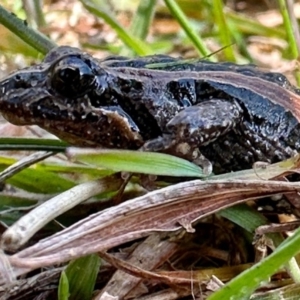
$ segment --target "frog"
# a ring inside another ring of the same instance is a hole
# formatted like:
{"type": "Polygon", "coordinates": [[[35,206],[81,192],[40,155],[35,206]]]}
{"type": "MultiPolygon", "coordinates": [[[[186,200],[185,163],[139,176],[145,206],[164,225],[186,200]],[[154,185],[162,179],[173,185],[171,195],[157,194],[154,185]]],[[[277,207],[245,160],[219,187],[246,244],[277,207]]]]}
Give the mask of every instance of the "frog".
{"type": "Polygon", "coordinates": [[[204,168],[205,174],[219,174],[251,168],[258,161],[274,163],[296,155],[300,148],[300,90],[291,84],[283,74],[261,69],[253,65],[240,65],[232,63],[215,63],[200,59],[188,61],[166,55],[154,55],[131,58],[119,56],[110,56],[103,59],[98,59],[79,49],[68,46],[60,46],[51,50],[40,63],[15,71],[0,81],[0,113],[10,122],[16,125],[37,125],[72,145],[80,147],[92,147],[162,152],[190,160],[204,168]]]}

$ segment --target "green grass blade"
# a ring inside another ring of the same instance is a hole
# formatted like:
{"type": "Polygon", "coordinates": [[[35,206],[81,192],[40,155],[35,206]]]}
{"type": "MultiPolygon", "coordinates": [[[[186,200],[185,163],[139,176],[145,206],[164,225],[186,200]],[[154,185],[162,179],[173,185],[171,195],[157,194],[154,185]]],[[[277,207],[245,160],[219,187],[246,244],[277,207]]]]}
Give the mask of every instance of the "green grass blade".
{"type": "Polygon", "coordinates": [[[236,61],[232,45],[232,41],[229,28],[226,21],[226,17],[224,14],[224,8],[223,1],[221,0],[213,0],[212,2],[213,6],[212,7],[214,15],[214,19],[216,24],[218,28],[219,37],[221,44],[223,48],[223,52],[226,59],[227,60],[234,62],[236,61]]]}
{"type": "Polygon", "coordinates": [[[31,18],[38,28],[45,26],[46,26],[46,21],[43,13],[42,6],[43,5],[42,1],[38,0],[32,0],[32,4],[28,10],[25,8],[28,6],[24,5],[24,10],[26,10],[27,19],[30,18],[31,18]]]}
{"type": "Polygon", "coordinates": [[[207,48],[204,42],[199,36],[197,32],[193,29],[189,21],[181,9],[176,2],[177,1],[171,0],[164,0],[165,3],[168,8],[173,16],[174,16],[181,26],[184,31],[190,39],[201,56],[209,57],[208,58],[208,60],[214,60],[213,58],[209,56],[211,52],[207,48]]]}
{"type": "Polygon", "coordinates": [[[92,292],[93,292],[97,276],[101,262],[100,257],[94,254],[93,255],[89,255],[75,260],[69,263],[68,267],[66,268],[65,272],[67,276],[69,284],[69,291],[70,295],[68,299],[73,300],[92,299],[92,292]]]}
{"type": "MultiPolygon", "coordinates": [[[[268,220],[261,214],[247,205],[245,204],[241,204],[226,209],[218,213],[220,215],[228,219],[241,227],[245,230],[255,235],[255,230],[260,226],[269,224],[268,220]]],[[[286,269],[295,281],[299,283],[300,275],[300,271],[298,266],[293,257],[286,265],[286,269]]],[[[284,241],[282,235],[279,233],[270,233],[266,235],[272,240],[275,247],[279,246],[284,241]]]]}
{"type": "Polygon", "coordinates": [[[227,12],[226,15],[229,20],[234,23],[236,27],[239,31],[241,34],[254,35],[258,35],[270,37],[275,37],[279,38],[286,39],[286,35],[285,31],[281,28],[276,27],[272,28],[265,26],[257,21],[252,19],[247,16],[233,12],[227,12]]]}
{"type": "MultiPolygon", "coordinates": [[[[57,193],[62,192],[74,186],[75,184],[74,182],[68,179],[62,177],[58,174],[41,169],[43,168],[36,169],[34,166],[20,171],[7,179],[5,180],[12,185],[30,192],[39,193],[46,193],[44,194],[53,193],[57,193]]],[[[11,165],[17,161],[11,158],[1,157],[0,155],[0,171],[2,171],[11,165]]]]}
{"type": "Polygon", "coordinates": [[[54,139],[32,138],[0,138],[0,151],[3,150],[5,151],[10,150],[21,150],[44,151],[59,152],[63,152],[67,149],[68,144],[60,140],[54,139]]]}
{"type": "Polygon", "coordinates": [[[66,274],[65,271],[62,271],[59,282],[58,291],[58,299],[61,300],[68,300],[69,298],[70,293],[69,292],[69,282],[66,274]]]}
{"type": "Polygon", "coordinates": [[[292,58],[296,59],[298,56],[298,51],[297,44],[293,30],[293,25],[291,21],[291,17],[288,12],[286,0],[280,0],[278,1],[282,17],[283,17],[284,27],[285,27],[285,31],[287,34],[288,43],[291,55],[292,58]]]}
{"type": "MultiPolygon", "coordinates": [[[[154,14],[155,10],[156,0],[145,0],[140,2],[136,12],[133,16],[133,20],[132,21],[129,29],[128,30],[131,34],[133,36],[142,40],[145,40],[147,36],[154,14]]],[[[131,56],[135,53],[131,50],[127,48],[126,49],[122,49],[122,51],[120,51],[119,55],[124,56],[131,56]]]]}
{"type": "Polygon", "coordinates": [[[267,258],[251,267],[251,268],[239,275],[233,279],[227,284],[208,298],[208,300],[213,300],[230,299],[235,300],[248,299],[255,290],[265,281],[277,271],[281,268],[292,258],[300,251],[300,228],[295,231],[293,235],[288,238],[270,255],[267,258]]]}
{"type": "Polygon", "coordinates": [[[114,29],[118,36],[123,42],[123,43],[137,54],[142,55],[152,54],[153,52],[151,48],[145,43],[141,40],[137,38],[132,35],[122,26],[118,22],[103,6],[96,1],[90,0],[80,0],[86,9],[97,17],[101,18],[109,25],[114,29]]]}
{"type": "Polygon", "coordinates": [[[62,192],[73,187],[75,183],[56,174],[49,172],[28,168],[23,170],[6,181],[8,183],[12,185],[30,192],[50,194],[62,192]]]}
{"type": "Polygon", "coordinates": [[[249,51],[248,52],[248,47],[245,39],[243,34],[239,31],[235,23],[231,19],[227,18],[227,24],[229,28],[232,35],[233,40],[234,40],[237,47],[242,55],[251,63],[253,62],[253,60],[249,51]]]}
{"type": "Polygon", "coordinates": [[[129,30],[133,36],[137,37],[143,40],[146,38],[155,12],[156,0],[142,0],[144,1],[140,1],[138,8],[136,12],[133,17],[129,30]]]}
{"type": "Polygon", "coordinates": [[[149,174],[167,176],[192,177],[205,177],[201,169],[196,165],[190,162],[180,158],[165,154],[159,153],[122,150],[103,150],[85,149],[71,148],[67,150],[67,155],[76,160],[93,165],[97,165],[101,167],[116,171],[117,172],[122,171],[136,173],[149,174]]]}
{"type": "Polygon", "coordinates": [[[10,30],[19,37],[35,49],[44,54],[48,53],[52,48],[56,47],[56,44],[47,37],[41,33],[30,28],[26,23],[26,22],[18,18],[13,14],[5,10],[0,4],[0,23],[10,30]]]}
{"type": "MultiPolygon", "coordinates": [[[[283,19],[285,30],[287,34],[288,43],[290,52],[291,53],[291,57],[296,60],[299,56],[300,46],[298,43],[300,43],[299,30],[297,20],[293,11],[288,12],[288,5],[287,1],[282,0],[278,0],[280,9],[283,19]],[[297,44],[297,40],[296,36],[298,36],[298,42],[297,44]]],[[[300,75],[298,72],[296,75],[298,85],[300,85],[300,75]]],[[[294,4],[290,1],[289,5],[291,6],[294,4]]]]}
{"type": "MultiPolygon", "coordinates": [[[[234,206],[221,211],[217,214],[229,220],[238,225],[245,230],[252,234],[255,234],[255,230],[260,226],[269,224],[268,220],[261,214],[252,208],[245,204],[241,204],[234,206]]],[[[281,235],[277,233],[272,234],[268,234],[268,237],[271,238],[275,246],[279,246],[283,241],[283,239],[281,235]]]]}

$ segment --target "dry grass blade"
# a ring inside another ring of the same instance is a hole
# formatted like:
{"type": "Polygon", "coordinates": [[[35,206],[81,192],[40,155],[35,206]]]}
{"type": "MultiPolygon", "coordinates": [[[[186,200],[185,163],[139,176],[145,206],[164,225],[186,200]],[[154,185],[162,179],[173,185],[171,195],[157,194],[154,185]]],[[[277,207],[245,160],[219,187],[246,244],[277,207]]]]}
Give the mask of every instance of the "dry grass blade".
{"type": "Polygon", "coordinates": [[[96,298],[98,299],[106,292],[112,295],[118,295],[119,298],[122,299],[141,282],[142,278],[147,278],[144,273],[150,274],[150,279],[155,278],[155,275],[143,270],[152,270],[163,263],[175,252],[178,247],[176,243],[166,240],[164,234],[153,234],[137,246],[126,262],[123,263],[121,260],[117,259],[112,256],[105,253],[101,253],[101,257],[117,268],[117,270],[96,298]],[[125,268],[125,271],[121,270],[125,268]],[[130,270],[131,272],[133,275],[130,274],[130,270]]]}
{"type": "Polygon", "coordinates": [[[4,286],[1,287],[1,299],[20,299],[22,296],[22,299],[31,294],[32,290],[37,288],[41,289],[50,285],[51,286],[55,287],[54,282],[58,282],[57,281],[63,268],[56,268],[54,269],[48,270],[40,273],[28,279],[23,279],[10,283],[7,282],[4,286]]]}
{"type": "Polygon", "coordinates": [[[163,231],[175,231],[183,227],[188,230],[192,230],[191,223],[203,217],[227,207],[244,202],[249,199],[264,197],[279,193],[291,193],[300,191],[300,184],[287,182],[258,180],[248,181],[208,181],[204,182],[197,180],[171,186],[128,201],[117,206],[102,211],[86,218],[54,235],[47,238],[11,256],[6,256],[10,263],[16,276],[34,269],[64,262],[74,258],[99,251],[104,251],[113,247],[135,239],[147,236],[154,232],[163,231]]]}
{"type": "Polygon", "coordinates": [[[21,246],[25,244],[36,232],[49,222],[66,211],[99,193],[116,190],[119,188],[122,183],[121,179],[118,180],[117,176],[112,176],[84,183],[76,186],[67,191],[56,196],[39,206],[21,218],[14,224],[4,232],[1,238],[1,245],[2,249],[13,251],[17,250],[21,246]]]}
{"type": "Polygon", "coordinates": [[[36,163],[54,154],[51,152],[37,152],[25,157],[9,167],[0,173],[0,182],[2,182],[6,180],[22,170],[27,168],[27,167],[36,163]]]}

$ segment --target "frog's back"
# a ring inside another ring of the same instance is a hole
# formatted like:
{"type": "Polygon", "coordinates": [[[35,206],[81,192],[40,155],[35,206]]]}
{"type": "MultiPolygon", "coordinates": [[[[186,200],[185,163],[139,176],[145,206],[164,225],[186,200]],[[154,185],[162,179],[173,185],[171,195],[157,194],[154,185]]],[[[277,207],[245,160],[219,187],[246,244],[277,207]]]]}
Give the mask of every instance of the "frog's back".
{"type": "Polygon", "coordinates": [[[152,55],[144,57],[130,58],[120,56],[111,56],[99,62],[111,67],[117,68],[119,67],[142,68],[146,68],[154,70],[160,70],[173,72],[184,71],[206,72],[211,71],[220,72],[230,72],[239,73],[251,77],[258,77],[262,79],[276,84],[300,95],[300,89],[292,85],[287,78],[283,74],[262,69],[253,64],[247,64],[241,65],[229,62],[211,62],[207,60],[197,59],[185,60],[181,58],[176,58],[166,55],[152,55]]]}

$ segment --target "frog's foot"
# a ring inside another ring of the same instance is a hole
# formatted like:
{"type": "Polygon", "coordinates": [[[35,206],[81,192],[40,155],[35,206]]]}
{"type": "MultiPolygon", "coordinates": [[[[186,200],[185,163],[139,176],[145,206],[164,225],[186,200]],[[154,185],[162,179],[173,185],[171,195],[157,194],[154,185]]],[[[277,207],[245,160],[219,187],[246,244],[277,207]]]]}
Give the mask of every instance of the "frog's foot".
{"type": "Polygon", "coordinates": [[[168,151],[170,154],[181,157],[190,161],[191,161],[202,168],[205,176],[209,176],[212,172],[213,170],[213,166],[210,160],[205,157],[200,151],[198,148],[192,147],[187,143],[180,143],[168,151]]]}
{"type": "Polygon", "coordinates": [[[142,187],[148,191],[152,191],[157,189],[157,187],[155,183],[157,176],[155,175],[140,174],[139,176],[140,184],[142,187]]]}
{"type": "Polygon", "coordinates": [[[211,174],[213,170],[213,166],[210,160],[205,157],[199,150],[200,149],[196,149],[194,152],[194,155],[197,154],[197,157],[194,159],[192,161],[203,169],[203,174],[206,176],[212,175],[211,174]]]}

